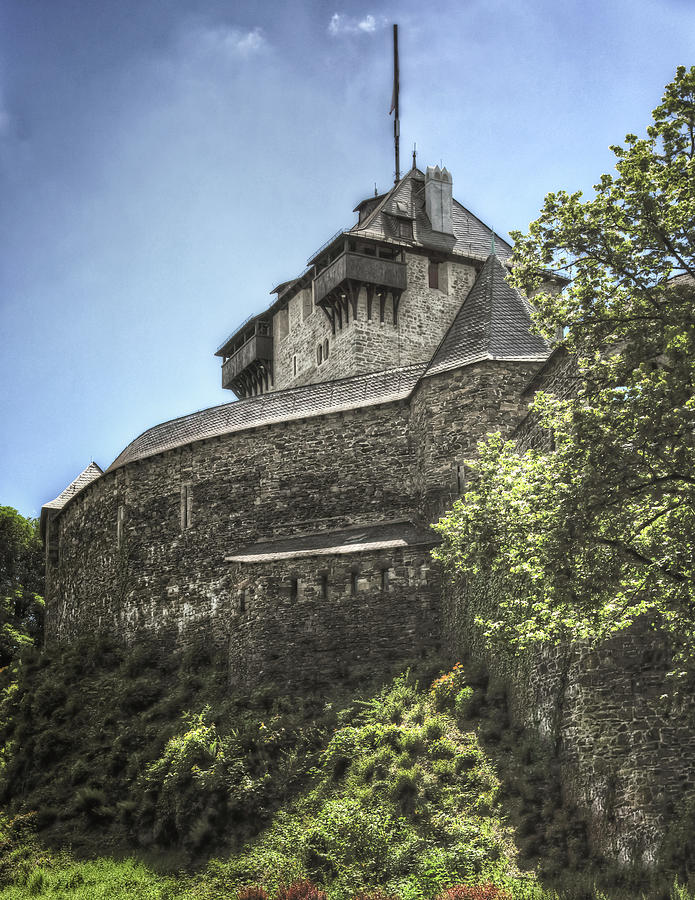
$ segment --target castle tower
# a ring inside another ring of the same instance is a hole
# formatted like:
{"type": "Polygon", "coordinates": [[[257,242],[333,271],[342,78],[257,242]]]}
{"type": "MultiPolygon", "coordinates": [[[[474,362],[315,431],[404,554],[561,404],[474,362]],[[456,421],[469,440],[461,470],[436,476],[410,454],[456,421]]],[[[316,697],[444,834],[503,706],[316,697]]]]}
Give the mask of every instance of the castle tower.
{"type": "MultiPolygon", "coordinates": [[[[275,287],[276,298],[267,311],[245,321],[215,352],[222,360],[222,385],[243,398],[274,391],[425,362],[431,358],[469,292],[490,250],[492,231],[453,197],[451,173],[438,167],[428,167],[426,175],[414,166],[389,192],[362,201],[355,208],[359,221],[350,229],[334,236],[309,259],[307,269],[298,277],[275,287]]],[[[511,247],[498,238],[497,255],[504,263],[510,259],[511,247]]]]}

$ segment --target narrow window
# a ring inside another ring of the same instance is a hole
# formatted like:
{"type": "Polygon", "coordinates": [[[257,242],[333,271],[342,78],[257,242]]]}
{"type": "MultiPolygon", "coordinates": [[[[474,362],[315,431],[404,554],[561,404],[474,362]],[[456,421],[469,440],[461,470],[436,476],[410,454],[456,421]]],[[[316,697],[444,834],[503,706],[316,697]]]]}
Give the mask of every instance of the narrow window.
{"type": "Polygon", "coordinates": [[[240,595],[239,604],[239,611],[243,614],[246,610],[247,590],[243,589],[240,595]]]}
{"type": "Polygon", "coordinates": [[[357,592],[358,574],[356,571],[351,572],[350,589],[351,595],[355,596],[357,592]]]}
{"type": "Polygon", "coordinates": [[[389,582],[389,569],[384,567],[381,571],[381,592],[384,593],[388,590],[389,582]]]}
{"type": "Polygon", "coordinates": [[[192,525],[192,503],[193,501],[191,485],[187,483],[181,485],[181,501],[180,512],[181,530],[186,530],[192,525]]]}
{"type": "Polygon", "coordinates": [[[295,354],[293,357],[293,368],[294,376],[298,375],[297,374],[297,358],[295,354]]]}
{"type": "Polygon", "coordinates": [[[439,267],[438,263],[430,261],[428,266],[429,286],[430,288],[437,289],[439,288],[439,267]]]}
{"type": "Polygon", "coordinates": [[[291,599],[296,600],[298,596],[298,580],[296,577],[292,577],[290,583],[290,595],[291,599]]]}
{"type": "Polygon", "coordinates": [[[120,549],[122,545],[124,536],[125,508],[123,505],[119,505],[117,515],[117,547],[120,549]]]}
{"type": "Polygon", "coordinates": [[[317,363],[319,366],[322,364],[323,358],[323,348],[321,344],[319,344],[317,348],[317,363]]]}
{"type": "Polygon", "coordinates": [[[329,342],[327,338],[326,338],[324,342],[324,359],[328,359],[329,355],[329,342]]]}
{"type": "Polygon", "coordinates": [[[463,494],[465,485],[465,472],[463,464],[457,464],[457,491],[459,495],[463,494]]]}
{"type": "Polygon", "coordinates": [[[328,599],[328,575],[324,573],[321,577],[321,598],[324,600],[328,599]]]}

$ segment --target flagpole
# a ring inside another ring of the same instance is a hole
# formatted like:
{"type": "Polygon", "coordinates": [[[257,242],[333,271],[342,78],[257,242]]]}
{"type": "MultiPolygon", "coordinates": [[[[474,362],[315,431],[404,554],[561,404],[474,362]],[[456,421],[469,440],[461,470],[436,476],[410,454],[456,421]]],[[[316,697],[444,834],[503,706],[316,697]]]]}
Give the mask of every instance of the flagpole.
{"type": "Polygon", "coordinates": [[[398,26],[394,23],[393,28],[394,56],[394,78],[393,109],[395,110],[394,127],[395,161],[395,184],[400,180],[399,143],[400,134],[399,111],[399,71],[398,48],[398,26]]]}

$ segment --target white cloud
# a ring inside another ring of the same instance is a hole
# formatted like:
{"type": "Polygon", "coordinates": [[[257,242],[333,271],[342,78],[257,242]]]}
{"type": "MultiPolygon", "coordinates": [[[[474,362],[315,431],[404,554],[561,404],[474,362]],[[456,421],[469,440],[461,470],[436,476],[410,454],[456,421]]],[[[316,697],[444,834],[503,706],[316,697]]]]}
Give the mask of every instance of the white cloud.
{"type": "Polygon", "coordinates": [[[211,26],[197,26],[193,32],[187,35],[187,40],[200,52],[230,58],[248,58],[266,49],[269,45],[261,29],[257,27],[250,30],[244,30],[225,25],[219,25],[211,26]]]}
{"type": "Polygon", "coordinates": [[[372,34],[389,24],[384,16],[376,16],[372,14],[366,14],[362,18],[350,16],[336,12],[332,16],[328,26],[328,31],[330,35],[335,36],[357,34],[372,34]]]}

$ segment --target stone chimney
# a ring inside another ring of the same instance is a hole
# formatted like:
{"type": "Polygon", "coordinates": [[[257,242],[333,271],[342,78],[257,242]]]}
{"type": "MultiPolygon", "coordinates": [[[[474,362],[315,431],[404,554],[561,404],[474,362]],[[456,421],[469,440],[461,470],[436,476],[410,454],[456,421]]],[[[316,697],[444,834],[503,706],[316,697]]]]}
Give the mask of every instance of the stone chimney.
{"type": "Polygon", "coordinates": [[[425,182],[425,195],[426,211],[431,223],[432,229],[436,232],[453,235],[452,198],[452,177],[445,167],[440,170],[439,166],[427,167],[425,182]]]}

